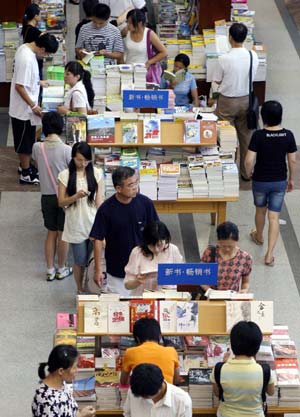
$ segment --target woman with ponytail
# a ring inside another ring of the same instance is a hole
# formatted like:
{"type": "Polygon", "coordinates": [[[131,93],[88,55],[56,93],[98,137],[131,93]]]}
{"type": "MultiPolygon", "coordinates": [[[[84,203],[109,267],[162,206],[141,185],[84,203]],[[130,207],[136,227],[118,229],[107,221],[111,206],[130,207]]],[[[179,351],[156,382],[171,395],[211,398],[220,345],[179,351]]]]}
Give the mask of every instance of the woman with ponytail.
{"type": "Polygon", "coordinates": [[[72,159],[67,169],[59,173],[58,177],[59,183],[58,196],[59,206],[65,208],[65,220],[62,240],[70,243],[73,253],[74,262],[73,271],[77,287],[78,293],[82,293],[83,289],[82,285],[84,272],[86,266],[90,255],[92,251],[92,243],[89,239],[89,235],[98,209],[102,202],[102,178],[101,171],[94,167],[92,161],[92,154],[90,146],[85,142],[77,142],[72,149],[72,159]]]}
{"type": "Polygon", "coordinates": [[[87,114],[89,110],[93,107],[94,97],[95,96],[91,81],[91,76],[89,71],[84,70],[82,66],[79,62],[75,61],[71,61],[66,64],[65,69],[65,73],[64,78],[65,82],[71,87],[65,99],[64,105],[60,105],[57,109],[60,114],[63,115],[71,111],[80,113],[87,114]]]}
{"type": "Polygon", "coordinates": [[[38,5],[34,3],[33,3],[26,7],[25,12],[23,18],[22,27],[22,31],[21,33],[23,38],[23,42],[26,43],[30,43],[36,40],[40,35],[42,33],[37,27],[41,17],[40,13],[40,9],[38,5]]]}
{"type": "Polygon", "coordinates": [[[78,411],[78,406],[71,393],[68,388],[67,384],[72,382],[77,372],[78,352],[76,348],[71,345],[59,345],[54,347],[49,356],[47,363],[40,363],[38,370],[38,375],[41,380],[37,389],[32,404],[32,417],[95,417],[95,409],[90,406],[85,407],[80,411],[78,411]],[[48,372],[44,372],[46,367],[48,372]]]}

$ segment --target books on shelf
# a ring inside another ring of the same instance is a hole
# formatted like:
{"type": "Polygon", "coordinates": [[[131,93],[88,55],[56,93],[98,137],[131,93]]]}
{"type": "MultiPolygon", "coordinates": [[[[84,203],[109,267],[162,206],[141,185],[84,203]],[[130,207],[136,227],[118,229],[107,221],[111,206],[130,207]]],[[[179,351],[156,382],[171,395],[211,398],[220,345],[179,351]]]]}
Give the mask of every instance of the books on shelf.
{"type": "Polygon", "coordinates": [[[69,344],[75,346],[76,346],[76,330],[69,328],[67,329],[58,329],[55,331],[54,338],[54,346],[62,344],[69,344]]]}
{"type": "Polygon", "coordinates": [[[216,123],[215,121],[207,120],[201,120],[200,125],[200,142],[207,145],[216,145],[217,143],[217,130],[216,123]]]}
{"type": "Polygon", "coordinates": [[[299,387],[300,385],[299,368],[299,364],[297,358],[282,358],[278,359],[275,359],[275,365],[277,380],[278,387],[299,387]]]}
{"type": "Polygon", "coordinates": [[[184,143],[187,144],[200,144],[200,122],[201,121],[197,120],[188,119],[184,121],[184,143]]]}
{"type": "Polygon", "coordinates": [[[230,300],[251,300],[255,297],[253,293],[239,293],[234,291],[228,290],[215,290],[211,288],[210,288],[206,291],[205,296],[210,300],[216,300],[218,299],[223,300],[227,299],[230,300]]]}
{"type": "Polygon", "coordinates": [[[177,326],[176,325],[176,311],[177,305],[176,301],[166,300],[161,300],[159,303],[159,320],[162,333],[176,333],[177,326]]]}
{"type": "Polygon", "coordinates": [[[77,373],[73,382],[73,396],[76,401],[96,401],[95,384],[95,370],[85,370],[77,373]]]}
{"type": "Polygon", "coordinates": [[[227,353],[230,347],[230,342],[228,334],[223,336],[209,336],[209,343],[207,349],[207,356],[208,366],[210,367],[214,367],[218,362],[222,362],[224,357],[224,354],[227,353]]]}
{"type": "Polygon", "coordinates": [[[81,141],[86,141],[87,135],[87,119],[85,115],[81,115],[77,114],[79,115],[67,115],[66,118],[66,142],[71,145],[81,141]]]}
{"type": "Polygon", "coordinates": [[[296,349],[295,342],[290,340],[278,340],[272,342],[272,346],[275,359],[282,358],[297,358],[297,354],[296,349]]]}
{"type": "Polygon", "coordinates": [[[112,334],[124,334],[129,333],[130,322],[129,311],[129,301],[123,301],[121,302],[117,302],[109,303],[108,308],[108,332],[112,334]]]}
{"type": "Polygon", "coordinates": [[[137,144],[138,142],[138,136],[137,123],[128,121],[128,122],[123,121],[121,125],[122,131],[122,140],[123,144],[137,144]]]}
{"type": "Polygon", "coordinates": [[[65,312],[60,312],[56,314],[56,329],[76,329],[77,325],[77,314],[75,313],[76,314],[65,312]]]}
{"type": "Polygon", "coordinates": [[[161,136],[160,138],[161,130],[161,125],[160,119],[151,117],[145,117],[143,120],[143,140],[145,144],[159,144],[161,141],[161,136]]]}
{"type": "Polygon", "coordinates": [[[104,117],[100,115],[87,115],[87,140],[89,144],[114,143],[115,141],[115,119],[111,117],[104,117]]]}
{"type": "Polygon", "coordinates": [[[177,305],[176,314],[177,322],[176,324],[178,333],[198,333],[198,316],[199,318],[198,304],[197,302],[189,301],[177,301],[177,305]]]}
{"type": "Polygon", "coordinates": [[[92,302],[84,304],[84,330],[86,333],[101,334],[106,334],[108,331],[108,304],[105,302],[92,302]]]}
{"type": "Polygon", "coordinates": [[[251,321],[255,322],[260,328],[263,333],[271,333],[273,329],[273,301],[225,301],[226,305],[226,331],[230,332],[231,328],[238,322],[242,320],[251,321]]]}
{"type": "Polygon", "coordinates": [[[79,371],[81,372],[87,370],[94,370],[95,368],[95,355],[92,353],[81,353],[79,356],[77,366],[79,371]]]}
{"type": "Polygon", "coordinates": [[[156,300],[150,299],[152,300],[140,299],[134,299],[129,301],[130,315],[130,330],[132,333],[134,323],[139,319],[145,317],[154,318],[158,319],[158,313],[157,308],[158,305],[156,300]]]}

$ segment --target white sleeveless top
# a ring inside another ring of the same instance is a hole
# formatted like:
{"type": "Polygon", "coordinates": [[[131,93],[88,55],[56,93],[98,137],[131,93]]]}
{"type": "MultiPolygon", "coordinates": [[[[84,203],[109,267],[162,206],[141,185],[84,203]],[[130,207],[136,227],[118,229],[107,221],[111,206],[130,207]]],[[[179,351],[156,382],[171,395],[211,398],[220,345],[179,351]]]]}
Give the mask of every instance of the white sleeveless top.
{"type": "Polygon", "coordinates": [[[147,46],[147,33],[149,29],[145,27],[144,32],[143,38],[140,42],[136,42],[134,41],[130,38],[130,34],[129,30],[126,36],[123,40],[124,42],[125,62],[126,64],[141,63],[145,63],[148,61],[147,46]]]}

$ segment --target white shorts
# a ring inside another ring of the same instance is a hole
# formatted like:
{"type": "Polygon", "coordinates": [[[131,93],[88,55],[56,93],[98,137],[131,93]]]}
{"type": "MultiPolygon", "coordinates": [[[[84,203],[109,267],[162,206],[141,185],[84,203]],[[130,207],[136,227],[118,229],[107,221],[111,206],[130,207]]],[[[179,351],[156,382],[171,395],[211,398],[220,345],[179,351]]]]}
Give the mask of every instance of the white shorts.
{"type": "Polygon", "coordinates": [[[119,295],[126,296],[130,296],[131,294],[131,290],[127,290],[124,285],[124,278],[121,278],[115,277],[107,273],[107,292],[112,293],[118,293],[119,295]]]}

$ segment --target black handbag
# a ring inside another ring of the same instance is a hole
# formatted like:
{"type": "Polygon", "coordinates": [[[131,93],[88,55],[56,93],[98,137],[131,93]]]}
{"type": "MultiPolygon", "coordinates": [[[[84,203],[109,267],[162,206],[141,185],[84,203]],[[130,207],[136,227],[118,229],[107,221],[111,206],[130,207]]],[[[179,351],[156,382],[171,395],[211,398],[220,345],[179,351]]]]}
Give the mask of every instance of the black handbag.
{"type": "Polygon", "coordinates": [[[247,113],[247,125],[248,129],[252,130],[256,130],[258,128],[259,112],[259,105],[258,98],[257,98],[252,90],[252,73],[253,57],[251,51],[249,51],[250,57],[249,79],[249,105],[247,113]]]}

